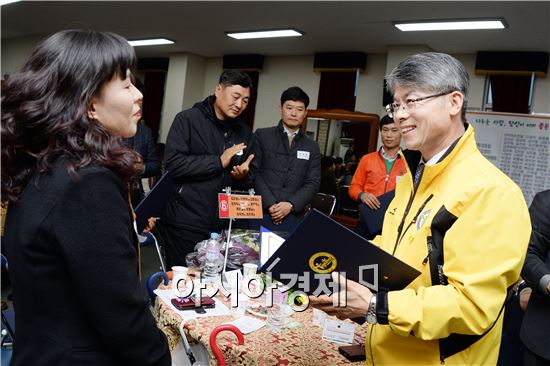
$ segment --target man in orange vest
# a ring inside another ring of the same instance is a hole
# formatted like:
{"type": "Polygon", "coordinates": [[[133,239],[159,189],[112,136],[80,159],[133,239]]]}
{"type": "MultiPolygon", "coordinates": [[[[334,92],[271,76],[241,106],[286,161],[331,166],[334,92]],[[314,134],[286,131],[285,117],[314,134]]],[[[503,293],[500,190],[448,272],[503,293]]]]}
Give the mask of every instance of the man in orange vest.
{"type": "MultiPolygon", "coordinates": [[[[367,154],[362,157],[358,167],[353,177],[349,190],[349,194],[352,199],[366,205],[371,209],[375,210],[380,208],[380,202],[377,197],[387,192],[394,190],[398,179],[406,173],[406,166],[405,162],[398,154],[400,148],[401,134],[393,119],[386,115],[380,120],[379,127],[383,146],[378,151],[367,154]]],[[[361,214],[361,206],[359,212],[360,212],[359,221],[355,229],[356,232],[368,239],[370,239],[379,233],[370,233],[365,225],[364,218],[361,214]]]]}

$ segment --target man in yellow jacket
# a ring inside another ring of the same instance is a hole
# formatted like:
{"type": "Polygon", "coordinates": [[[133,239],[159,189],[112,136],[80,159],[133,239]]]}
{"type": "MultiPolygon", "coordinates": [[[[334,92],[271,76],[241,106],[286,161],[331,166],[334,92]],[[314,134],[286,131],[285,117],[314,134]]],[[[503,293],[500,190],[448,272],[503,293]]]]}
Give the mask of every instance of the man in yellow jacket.
{"type": "Polygon", "coordinates": [[[310,297],[312,305],[340,318],[366,317],[369,327],[366,338],[367,365],[496,365],[502,329],[503,311],[508,289],[518,280],[525,257],[531,229],[528,210],[520,188],[480,154],[477,148],[473,127],[465,122],[469,77],[463,65],[450,55],[436,53],[426,53],[412,56],[404,60],[386,77],[394,102],[387,106],[387,111],[399,127],[407,148],[421,152],[421,161],[408,161],[407,173],[397,184],[395,197],[385,215],[382,235],[375,238],[374,243],[420,271],[421,275],[404,289],[390,292],[380,289],[374,296],[368,288],[351,281],[347,282],[347,305],[333,308],[331,296],[310,297]]]}

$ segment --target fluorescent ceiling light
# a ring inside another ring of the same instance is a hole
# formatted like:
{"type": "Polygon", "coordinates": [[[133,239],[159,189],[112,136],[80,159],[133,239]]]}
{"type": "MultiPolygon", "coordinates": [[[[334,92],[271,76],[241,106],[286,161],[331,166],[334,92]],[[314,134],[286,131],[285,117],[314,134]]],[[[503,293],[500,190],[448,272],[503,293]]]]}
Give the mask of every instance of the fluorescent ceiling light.
{"type": "Polygon", "coordinates": [[[240,32],[226,32],[227,36],[237,39],[247,39],[264,38],[287,37],[291,37],[302,36],[303,32],[298,31],[294,29],[281,29],[277,30],[252,31],[240,32]]]}
{"type": "Polygon", "coordinates": [[[1,6],[15,2],[21,1],[19,0],[0,0],[0,6],[1,6]]]}
{"type": "Polygon", "coordinates": [[[424,31],[447,30],[461,30],[484,29],[502,29],[507,28],[503,19],[473,19],[471,20],[445,20],[425,21],[403,22],[394,22],[393,24],[402,31],[424,31]]]}
{"type": "Polygon", "coordinates": [[[130,45],[134,47],[142,46],[159,45],[172,44],[175,42],[174,41],[163,38],[159,38],[155,39],[151,39],[137,40],[128,41],[130,45]]]}

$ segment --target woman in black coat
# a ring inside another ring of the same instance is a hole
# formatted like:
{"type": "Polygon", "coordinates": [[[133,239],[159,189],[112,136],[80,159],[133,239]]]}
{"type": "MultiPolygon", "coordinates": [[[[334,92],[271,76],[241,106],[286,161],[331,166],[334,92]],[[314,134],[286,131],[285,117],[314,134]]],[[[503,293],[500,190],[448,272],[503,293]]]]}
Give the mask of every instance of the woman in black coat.
{"type": "Polygon", "coordinates": [[[550,190],[546,190],[536,194],[530,206],[530,213],[532,225],[532,232],[525,262],[522,271],[522,276],[526,282],[527,287],[520,291],[520,303],[525,311],[520,332],[520,337],[526,347],[524,361],[524,366],[550,365],[550,190]]]}
{"type": "Polygon", "coordinates": [[[140,115],[141,93],[132,85],[130,71],[135,62],[134,51],[122,37],[111,33],[71,30],[55,34],[37,46],[20,72],[12,76],[4,83],[1,102],[2,174],[2,200],[8,207],[3,247],[8,259],[17,325],[12,365],[170,365],[171,361],[166,338],[157,327],[148,307],[147,299],[139,283],[135,234],[131,227],[132,217],[128,202],[127,183],[136,172],[142,170],[141,157],[121,143],[121,138],[134,136],[140,115]]]}

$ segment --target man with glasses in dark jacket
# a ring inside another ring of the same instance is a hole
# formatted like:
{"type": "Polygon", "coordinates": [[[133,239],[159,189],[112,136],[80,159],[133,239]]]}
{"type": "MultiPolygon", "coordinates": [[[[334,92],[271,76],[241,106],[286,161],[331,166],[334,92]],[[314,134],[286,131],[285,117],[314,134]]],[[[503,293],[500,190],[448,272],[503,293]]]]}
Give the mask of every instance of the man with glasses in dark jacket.
{"type": "Polygon", "coordinates": [[[261,195],[264,212],[262,225],[272,230],[291,232],[302,217],[304,208],[310,203],[319,189],[320,181],[320,151],[318,143],[309,138],[300,127],[306,118],[309,101],[308,95],[299,87],[290,87],[281,94],[281,119],[278,125],[273,127],[257,129],[255,133],[256,139],[254,151],[255,158],[252,164],[255,180],[254,185],[256,193],[261,195]]]}
{"type": "Polygon", "coordinates": [[[177,114],[171,127],[167,138],[165,155],[166,167],[175,183],[175,192],[167,204],[162,219],[157,225],[164,241],[168,266],[185,264],[185,256],[194,250],[195,244],[209,237],[210,232],[219,231],[228,225],[228,221],[218,219],[218,195],[224,187],[230,186],[234,189],[246,189],[251,186],[251,178],[248,174],[250,161],[254,158],[251,154],[253,135],[249,128],[238,118],[247,107],[253,82],[248,75],[236,70],[226,70],[221,75],[214,94],[190,108],[177,114]]]}

